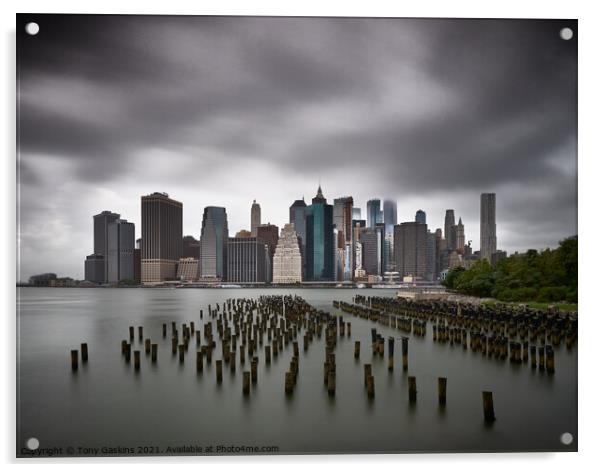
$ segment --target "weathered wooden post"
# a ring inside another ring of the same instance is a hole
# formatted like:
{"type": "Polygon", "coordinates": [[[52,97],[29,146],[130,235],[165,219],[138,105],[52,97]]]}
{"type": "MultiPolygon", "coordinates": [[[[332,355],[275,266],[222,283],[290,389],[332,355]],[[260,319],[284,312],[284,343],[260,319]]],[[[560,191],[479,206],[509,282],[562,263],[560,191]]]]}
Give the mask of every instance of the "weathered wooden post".
{"type": "Polygon", "coordinates": [[[140,369],[140,350],[135,350],[134,353],[134,367],[136,371],[139,371],[140,369]]]}
{"type": "Polygon", "coordinates": [[[545,369],[545,363],[544,346],[540,346],[538,349],[539,359],[539,369],[540,371],[544,371],[545,369]]]}
{"type": "Polygon", "coordinates": [[[408,370],[408,337],[402,337],[402,356],[403,370],[406,371],[408,370]]]}
{"type": "Polygon", "coordinates": [[[145,354],[150,354],[151,346],[151,341],[148,337],[146,340],[145,338],[145,354]]]}
{"type": "Polygon", "coordinates": [[[346,325],[347,327],[347,337],[350,337],[351,333],[351,323],[349,322],[348,321],[346,325]]]}
{"type": "Polygon", "coordinates": [[[368,378],[372,375],[371,364],[364,364],[364,383],[366,388],[368,384],[368,378]]]}
{"type": "Polygon", "coordinates": [[[553,348],[551,345],[547,345],[545,349],[546,357],[546,370],[549,374],[553,374],[555,372],[554,353],[553,348]]]}
{"type": "Polygon", "coordinates": [[[285,374],[285,392],[288,396],[289,395],[293,393],[294,381],[293,373],[287,371],[285,374]]]}
{"type": "MultiPolygon", "coordinates": [[[[231,373],[235,373],[236,369],[236,351],[234,350],[229,354],[230,360],[230,369],[231,373]]],[[[233,346],[233,349],[235,349],[235,346],[233,346]]]]}
{"type": "Polygon", "coordinates": [[[216,360],[216,380],[218,384],[221,384],[222,382],[222,360],[216,360]]]}
{"type": "Polygon", "coordinates": [[[336,391],[336,375],[335,370],[331,369],[328,374],[328,383],[327,387],[329,396],[334,396],[336,391]]]}
{"type": "Polygon", "coordinates": [[[272,364],[271,363],[271,348],[269,344],[265,346],[265,361],[266,365],[272,364]]]}
{"type": "Polygon", "coordinates": [[[243,374],[243,386],[242,384],[243,395],[248,396],[250,393],[250,381],[251,373],[248,371],[244,371],[243,374]]]}
{"type": "Polygon", "coordinates": [[[143,341],[143,328],[144,327],[140,326],[138,328],[138,335],[139,341],[143,341]]]}
{"type": "Polygon", "coordinates": [[[373,399],[375,395],[375,388],[374,377],[370,374],[367,379],[366,386],[367,384],[367,395],[369,399],[373,399]]]}
{"type": "Polygon", "coordinates": [[[162,325],[162,337],[165,338],[166,338],[167,332],[167,325],[168,324],[164,323],[162,325]]]}
{"type": "Polygon", "coordinates": [[[202,373],[203,371],[203,352],[201,351],[197,351],[196,354],[196,367],[197,373],[202,373]]]}
{"type": "Polygon", "coordinates": [[[131,345],[130,343],[126,343],[125,354],[125,359],[126,363],[130,363],[131,359],[131,345]]]}
{"type": "Polygon", "coordinates": [[[355,341],[354,352],[354,357],[355,359],[359,359],[360,355],[360,341],[355,341]]]}
{"type": "Polygon", "coordinates": [[[79,370],[78,369],[78,350],[72,350],[70,351],[71,355],[71,367],[73,371],[79,370]]]}
{"type": "Polygon", "coordinates": [[[185,346],[184,344],[180,344],[179,346],[178,344],[179,358],[179,362],[180,364],[184,363],[185,346]]]}
{"type": "Polygon", "coordinates": [[[81,343],[81,349],[82,363],[87,363],[88,359],[88,348],[87,343],[81,343]]]}
{"type": "Polygon", "coordinates": [[[497,418],[495,418],[492,392],[488,391],[483,391],[482,394],[483,406],[484,416],[485,422],[489,423],[493,422],[497,418]]]}
{"type": "Polygon", "coordinates": [[[529,351],[530,349],[531,367],[533,370],[536,369],[537,363],[537,349],[535,345],[531,345],[529,351]]]}
{"type": "Polygon", "coordinates": [[[157,353],[158,345],[155,343],[154,342],[151,346],[151,359],[152,363],[156,363],[157,361],[157,353]]]}
{"type": "Polygon", "coordinates": [[[251,363],[251,379],[253,384],[257,383],[257,376],[258,358],[256,357],[254,357],[251,363]]]}
{"type": "Polygon", "coordinates": [[[408,383],[409,399],[410,403],[414,403],[416,402],[417,394],[417,389],[416,380],[415,376],[409,376],[408,379],[408,383]]]}
{"type": "Polygon", "coordinates": [[[131,326],[129,328],[129,334],[130,340],[131,342],[134,338],[134,328],[135,327],[131,326]]]}
{"type": "Polygon", "coordinates": [[[389,336],[388,341],[388,371],[392,373],[394,366],[394,338],[389,336]]]}
{"type": "Polygon", "coordinates": [[[438,393],[439,405],[443,406],[446,405],[446,390],[447,378],[443,377],[439,377],[438,380],[438,393]]]}

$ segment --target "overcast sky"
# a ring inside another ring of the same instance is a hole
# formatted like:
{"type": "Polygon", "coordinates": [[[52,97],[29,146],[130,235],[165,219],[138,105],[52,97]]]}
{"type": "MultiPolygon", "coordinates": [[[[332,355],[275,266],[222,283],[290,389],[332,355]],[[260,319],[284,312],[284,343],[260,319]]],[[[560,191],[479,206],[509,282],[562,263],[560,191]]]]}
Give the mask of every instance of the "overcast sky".
{"type": "Polygon", "coordinates": [[[327,200],[350,194],[366,216],[366,200],[377,197],[397,200],[399,221],[412,221],[417,208],[425,209],[430,230],[443,227],[445,210],[452,207],[465,224],[466,238],[479,250],[479,193],[497,192],[497,247],[512,252],[556,246],[560,239],[577,233],[576,167],[577,29],[576,21],[392,19],[330,19],[23,15],[18,18],[19,103],[20,279],[45,271],[83,279],[84,257],[93,251],[92,215],[108,209],[135,223],[140,236],[140,196],[161,190],[183,203],[185,233],[199,237],[203,207],[211,205],[226,206],[231,234],[250,225],[250,206],[254,198],[262,205],[262,221],[281,225],[288,221],[288,207],[296,198],[313,198],[320,181],[327,200]],[[40,34],[30,37],[23,32],[26,21],[38,21],[40,34]],[[568,26],[576,33],[569,42],[560,38],[560,30],[568,26]]]}

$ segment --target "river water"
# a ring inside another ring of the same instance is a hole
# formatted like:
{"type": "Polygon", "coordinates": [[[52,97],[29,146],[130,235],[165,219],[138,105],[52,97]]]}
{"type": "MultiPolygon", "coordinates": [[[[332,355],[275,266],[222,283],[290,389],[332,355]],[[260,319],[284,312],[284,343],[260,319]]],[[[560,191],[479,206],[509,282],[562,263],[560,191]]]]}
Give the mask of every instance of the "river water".
{"type": "MultiPolygon", "coordinates": [[[[300,348],[299,379],[292,398],[284,395],[284,378],[292,353],[292,343],[267,367],[263,361],[263,351],[259,351],[258,381],[247,398],[242,395],[242,370],[238,364],[234,376],[225,364],[223,384],[216,385],[214,366],[196,375],[194,339],[183,366],[171,352],[170,338],[161,338],[162,324],[176,321],[178,327],[193,320],[200,330],[199,309],[233,298],[255,298],[263,294],[297,294],[315,307],[343,314],[332,307],[332,299],[350,301],[355,293],[394,297],[392,290],[310,289],[96,289],[18,288],[17,455],[29,456],[25,446],[28,438],[37,437],[41,448],[62,448],[58,455],[147,454],[187,451],[183,447],[193,447],[201,453],[241,452],[240,447],[265,448],[256,451],[285,454],[391,452],[550,451],[577,450],[577,347],[568,353],[563,345],[555,349],[556,373],[552,375],[531,370],[528,364],[517,366],[454,346],[433,343],[430,324],[423,339],[410,336],[408,373],[401,370],[401,332],[345,314],[352,325],[351,337],[339,338],[336,349],[337,375],[336,397],[330,398],[323,383],[324,337],[311,343],[307,352],[300,348]],[[371,327],[386,337],[395,336],[395,370],[389,374],[386,358],[373,357],[370,347],[371,327]],[[132,324],[137,329],[133,348],[142,350],[141,370],[137,373],[122,359],[120,344],[132,324]],[[490,427],[483,422],[481,391],[492,390],[497,420],[490,427]],[[81,342],[88,342],[89,360],[75,373],[71,372],[69,350],[78,349],[81,342]],[[158,363],[153,365],[138,338],[137,327],[142,325],[146,336],[158,343],[158,363]],[[368,400],[363,383],[363,363],[371,363],[375,382],[375,400],[368,400]],[[447,377],[447,406],[440,410],[437,399],[437,377],[447,377]],[[416,375],[418,394],[416,405],[408,404],[407,375],[416,375]],[[361,360],[352,358],[355,340],[361,341],[361,360]],[[575,441],[565,446],[559,438],[568,431],[575,441]]],[[[221,357],[219,339],[213,361],[221,357]]]]}

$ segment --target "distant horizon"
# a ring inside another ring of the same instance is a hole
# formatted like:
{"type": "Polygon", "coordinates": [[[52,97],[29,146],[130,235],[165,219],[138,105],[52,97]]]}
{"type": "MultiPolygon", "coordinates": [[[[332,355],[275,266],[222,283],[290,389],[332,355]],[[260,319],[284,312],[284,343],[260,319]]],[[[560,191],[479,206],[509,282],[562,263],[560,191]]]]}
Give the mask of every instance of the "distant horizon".
{"type": "Polygon", "coordinates": [[[328,201],[351,194],[365,218],[367,200],[376,197],[397,201],[399,222],[412,221],[418,208],[426,212],[429,229],[444,228],[445,209],[453,208],[475,250],[480,249],[480,193],[497,193],[497,247],[509,253],[556,246],[561,239],[577,234],[577,20],[214,17],[20,14],[17,18],[18,71],[18,279],[25,280],[35,273],[52,272],[83,279],[85,257],[93,252],[92,216],[108,209],[136,225],[136,238],[140,238],[140,197],[158,190],[183,203],[183,233],[199,239],[203,207],[215,205],[227,208],[230,234],[250,227],[250,208],[254,198],[262,207],[262,222],[281,226],[288,221],[288,206],[303,195],[309,203],[320,183],[328,201]],[[40,23],[40,34],[29,37],[21,26],[34,20],[40,23]],[[575,32],[573,40],[561,39],[560,30],[568,26],[575,32]]]}

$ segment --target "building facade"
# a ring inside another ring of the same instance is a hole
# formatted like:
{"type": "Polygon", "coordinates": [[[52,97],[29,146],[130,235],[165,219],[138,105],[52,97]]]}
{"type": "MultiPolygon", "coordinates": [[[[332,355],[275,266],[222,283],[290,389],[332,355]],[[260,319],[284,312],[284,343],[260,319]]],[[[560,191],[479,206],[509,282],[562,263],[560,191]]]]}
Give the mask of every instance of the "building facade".
{"type": "Polygon", "coordinates": [[[149,195],[141,197],[141,234],[142,238],[141,257],[141,278],[143,284],[175,279],[177,263],[182,256],[182,203],[172,199],[165,193],[156,192],[149,195]]]}
{"type": "Polygon", "coordinates": [[[280,235],[273,259],[273,276],[272,280],[274,284],[285,284],[300,283],[302,280],[302,256],[300,246],[300,239],[295,230],[294,224],[290,223],[284,225],[280,235]]]}
{"type": "Polygon", "coordinates": [[[87,256],[85,262],[85,280],[91,282],[100,284],[105,282],[105,271],[104,273],[105,265],[104,256],[101,254],[92,254],[87,256]]]}
{"type": "Polygon", "coordinates": [[[261,223],[261,209],[259,204],[254,199],[251,208],[251,236],[256,238],[257,234],[257,228],[261,223]]]}
{"type": "Polygon", "coordinates": [[[177,268],[177,279],[184,281],[190,281],[190,282],[198,280],[199,276],[199,262],[198,258],[190,257],[184,257],[179,260],[177,268]]]}
{"type": "Polygon", "coordinates": [[[367,201],[367,227],[372,228],[379,222],[381,215],[380,203],[380,199],[372,199],[367,201]]]}
{"type": "Polygon", "coordinates": [[[444,238],[447,244],[447,248],[451,250],[455,249],[454,233],[455,221],[454,209],[447,209],[445,215],[444,234],[444,238]]]}
{"type": "Polygon", "coordinates": [[[395,226],[394,239],[396,266],[398,272],[401,278],[409,276],[416,278],[426,278],[427,260],[427,225],[415,222],[406,222],[395,226]]]}
{"type": "Polygon", "coordinates": [[[319,187],[317,194],[312,200],[312,204],[306,207],[306,218],[305,222],[306,232],[306,275],[305,280],[312,281],[330,281],[334,280],[334,267],[333,206],[328,204],[322,193],[321,187],[319,187]]]}
{"type": "Polygon", "coordinates": [[[423,224],[426,224],[426,213],[422,210],[420,209],[416,211],[415,218],[415,222],[423,224]]]}
{"type": "Polygon", "coordinates": [[[117,219],[108,225],[108,282],[115,283],[125,280],[135,280],[135,263],[134,259],[135,243],[135,228],[134,224],[122,219],[117,219]]]}
{"type": "Polygon", "coordinates": [[[183,236],[182,246],[183,244],[182,258],[194,258],[198,260],[200,253],[200,241],[190,235],[183,236]]]}
{"type": "Polygon", "coordinates": [[[104,278],[100,283],[106,283],[108,280],[108,225],[116,220],[120,218],[120,214],[114,213],[110,211],[104,211],[99,214],[93,216],[94,226],[94,254],[101,255],[103,256],[103,262],[104,266],[103,270],[104,278]]]}
{"type": "Polygon", "coordinates": [[[497,250],[496,223],[496,193],[481,193],[480,218],[480,257],[489,260],[491,263],[492,256],[497,250]]]}
{"type": "Polygon", "coordinates": [[[227,266],[228,281],[234,283],[266,283],[268,280],[268,274],[271,269],[268,248],[266,244],[256,237],[240,238],[228,238],[227,249],[227,266]]]}
{"type": "Polygon", "coordinates": [[[227,280],[227,269],[228,245],[229,235],[226,209],[222,207],[215,207],[211,206],[204,209],[201,232],[199,264],[200,270],[200,278],[227,280]]]}

